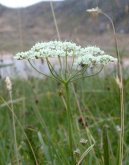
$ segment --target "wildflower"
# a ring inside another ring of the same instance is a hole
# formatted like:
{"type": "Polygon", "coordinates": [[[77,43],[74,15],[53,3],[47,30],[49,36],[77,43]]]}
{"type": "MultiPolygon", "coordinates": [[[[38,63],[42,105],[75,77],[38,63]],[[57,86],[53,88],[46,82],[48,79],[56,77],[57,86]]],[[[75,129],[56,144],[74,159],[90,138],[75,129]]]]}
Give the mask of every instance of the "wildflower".
{"type": "Polygon", "coordinates": [[[26,52],[17,53],[15,57],[15,58],[19,60],[24,59],[32,59],[51,57],[56,57],[60,56],[63,57],[67,55],[68,56],[75,56],[79,55],[83,53],[81,46],[78,46],[74,43],[68,42],[64,41],[66,42],[56,41],[51,41],[49,42],[43,42],[35,44],[31,49],[32,50],[30,50],[26,52]]]}
{"type": "Polygon", "coordinates": [[[109,63],[110,62],[114,62],[117,60],[113,57],[108,55],[107,56],[105,52],[98,47],[94,46],[90,46],[83,48],[81,46],[77,46],[75,43],[69,42],[53,41],[49,41],[51,42],[43,42],[35,44],[29,51],[25,52],[17,53],[15,57],[15,58],[20,60],[23,59],[35,59],[39,58],[58,57],[62,57],[69,56],[67,57],[75,56],[76,58],[75,63],[74,61],[74,66],[85,66],[89,67],[99,65],[104,65],[109,63]]]}
{"type": "Polygon", "coordinates": [[[116,62],[117,60],[117,59],[109,55],[107,55],[103,53],[103,56],[102,54],[98,56],[93,56],[98,54],[97,53],[96,51],[96,53],[92,52],[90,52],[94,54],[89,54],[89,52],[87,52],[84,56],[78,57],[75,62],[75,66],[84,66],[91,67],[99,65],[105,65],[111,62],[116,62]]]}

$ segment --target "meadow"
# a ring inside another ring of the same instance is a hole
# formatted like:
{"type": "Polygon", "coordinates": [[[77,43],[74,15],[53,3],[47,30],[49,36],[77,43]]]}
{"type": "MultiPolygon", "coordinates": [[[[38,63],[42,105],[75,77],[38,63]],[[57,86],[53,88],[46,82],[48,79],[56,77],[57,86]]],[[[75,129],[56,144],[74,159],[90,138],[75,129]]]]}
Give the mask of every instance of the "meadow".
{"type": "MultiPolygon", "coordinates": [[[[31,165],[36,164],[44,165],[45,164],[65,165],[69,164],[70,156],[69,158],[68,135],[67,128],[68,126],[65,107],[64,107],[62,99],[63,91],[62,85],[53,80],[47,79],[43,80],[35,78],[31,78],[28,80],[12,80],[13,86],[12,94],[13,96],[13,106],[15,115],[18,152],[18,156],[20,161],[19,164],[31,165]],[[36,161],[34,157],[33,152],[35,153],[36,161]],[[30,146],[31,143],[32,149],[30,146]]],[[[86,165],[118,165],[119,134],[120,128],[120,112],[119,89],[113,75],[111,75],[104,78],[94,77],[80,80],[74,83],[74,88],[71,87],[70,92],[70,100],[72,107],[74,130],[73,128],[74,153],[74,157],[77,163],[84,152],[91,146],[91,139],[93,138],[95,142],[94,146],[90,151],[85,154],[82,164],[86,165]],[[85,119],[85,126],[83,122],[82,117],[85,119]],[[81,110],[81,115],[79,110],[79,109],[81,110]]],[[[4,81],[1,81],[0,88],[1,103],[0,108],[0,130],[0,165],[9,164],[16,164],[16,156],[14,150],[14,139],[9,95],[4,81]]],[[[128,90],[129,86],[129,78],[124,79],[125,91],[124,95],[126,96],[125,105],[126,110],[125,113],[125,130],[124,153],[124,163],[125,165],[129,164],[129,155],[128,140],[129,136],[128,127],[129,123],[128,118],[129,115],[127,109],[129,102],[129,94],[128,90]]]]}

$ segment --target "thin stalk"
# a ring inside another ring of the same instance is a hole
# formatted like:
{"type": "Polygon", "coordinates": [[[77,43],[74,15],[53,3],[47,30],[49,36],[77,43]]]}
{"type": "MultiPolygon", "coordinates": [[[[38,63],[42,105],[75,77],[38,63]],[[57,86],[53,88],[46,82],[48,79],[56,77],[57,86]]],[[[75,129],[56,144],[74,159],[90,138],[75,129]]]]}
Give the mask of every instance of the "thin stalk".
{"type": "Polygon", "coordinates": [[[101,11],[101,15],[102,14],[108,19],[112,26],[114,39],[115,43],[115,48],[118,61],[117,70],[118,68],[118,76],[120,83],[119,89],[120,91],[120,112],[121,110],[120,119],[121,120],[120,123],[121,127],[120,136],[119,154],[119,165],[122,165],[123,163],[123,158],[124,152],[123,154],[124,140],[124,110],[125,112],[124,105],[124,90],[123,81],[122,68],[120,60],[119,50],[118,47],[118,43],[116,33],[115,27],[113,21],[110,16],[109,16],[105,13],[101,11]]]}
{"type": "Polygon", "coordinates": [[[55,75],[55,79],[57,77],[59,77],[59,76],[52,65],[48,58],[46,58],[47,63],[50,67],[52,71],[53,70],[56,76],[55,75]]]}
{"type": "Polygon", "coordinates": [[[69,80],[72,82],[76,81],[80,79],[90,77],[94,76],[98,74],[102,71],[104,66],[99,70],[99,71],[93,74],[89,75],[83,77],[83,76],[78,77],[72,80],[69,80]]]}
{"type": "Polygon", "coordinates": [[[58,39],[60,40],[60,35],[58,27],[56,18],[53,6],[52,0],[50,1],[50,5],[51,9],[54,22],[57,34],[58,39]]]}
{"type": "Polygon", "coordinates": [[[11,103],[10,106],[11,104],[11,108],[12,112],[11,110],[12,114],[12,123],[13,129],[14,143],[14,150],[16,157],[16,164],[19,165],[20,165],[19,161],[18,150],[17,140],[16,131],[15,121],[14,110],[12,99],[12,90],[9,90],[9,95],[11,103]]]}
{"type": "Polygon", "coordinates": [[[72,64],[71,65],[70,72],[72,72],[75,59],[75,54],[73,52],[72,64]]]}
{"type": "Polygon", "coordinates": [[[60,82],[62,82],[62,80],[61,80],[59,75],[58,75],[54,69],[54,68],[51,64],[47,58],[46,57],[47,64],[50,71],[50,72],[54,78],[56,80],[60,82]],[[54,73],[55,73],[55,74],[54,75],[54,73]]]}
{"type": "Polygon", "coordinates": [[[55,78],[47,75],[40,71],[32,64],[30,60],[28,60],[28,61],[34,70],[36,70],[36,71],[44,76],[55,80],[55,78]]]}
{"type": "MultiPolygon", "coordinates": [[[[88,67],[84,67],[84,68],[78,71],[76,71],[76,73],[71,76],[68,80],[69,81],[71,81],[73,79],[75,79],[73,78],[79,76],[77,75],[82,75],[84,71],[85,72],[87,68],[88,67]]],[[[72,72],[72,71],[71,70],[71,72],[72,72]]]]}
{"type": "Polygon", "coordinates": [[[73,145],[75,144],[73,144],[72,129],[72,114],[70,104],[70,98],[69,87],[69,83],[65,82],[67,83],[64,83],[66,94],[66,108],[67,114],[68,128],[69,142],[70,152],[71,160],[71,164],[74,164],[75,161],[74,160],[73,149],[74,151],[73,145]]]}
{"type": "Polygon", "coordinates": [[[114,42],[115,46],[114,44],[115,48],[118,61],[118,66],[117,64],[119,77],[120,79],[120,72],[119,74],[121,65],[120,62],[120,57],[119,52],[117,39],[115,27],[112,19],[109,15],[101,11],[101,15],[102,14],[108,19],[111,24],[113,30],[113,34],[115,43],[114,42]]]}
{"type": "Polygon", "coordinates": [[[61,60],[61,58],[62,57],[58,56],[58,60],[60,65],[60,68],[59,72],[60,70],[60,74],[62,77],[62,72],[63,68],[61,60]]]}
{"type": "MultiPolygon", "coordinates": [[[[54,10],[52,1],[50,1],[50,5],[53,18],[56,31],[58,39],[59,40],[61,40],[59,30],[57,23],[56,16],[55,15],[55,11],[54,10]]],[[[62,72],[62,64],[60,56],[58,56],[58,58],[61,70],[62,72]]]]}
{"type": "Polygon", "coordinates": [[[65,79],[67,79],[68,66],[68,59],[67,52],[66,50],[65,63],[65,79]]]}

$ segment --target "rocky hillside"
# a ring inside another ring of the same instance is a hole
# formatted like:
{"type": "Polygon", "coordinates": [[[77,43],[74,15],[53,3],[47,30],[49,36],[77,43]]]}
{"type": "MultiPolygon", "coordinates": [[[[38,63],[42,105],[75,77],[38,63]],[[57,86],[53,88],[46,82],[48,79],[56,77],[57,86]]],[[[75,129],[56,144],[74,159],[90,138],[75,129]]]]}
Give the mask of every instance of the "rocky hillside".
{"type": "MultiPolygon", "coordinates": [[[[87,38],[91,35],[98,35],[103,34],[110,31],[110,25],[107,20],[107,19],[102,16],[98,18],[93,19],[86,13],[86,9],[98,6],[104,11],[112,17],[116,27],[117,32],[127,34],[129,33],[129,0],[71,0],[66,0],[62,2],[53,2],[54,11],[56,16],[60,34],[61,34],[61,39],[66,40],[75,40],[78,42],[83,42],[84,38],[84,34],[87,38]]],[[[49,2],[43,2],[27,8],[21,9],[11,9],[0,6],[0,39],[1,37],[0,44],[0,50],[11,51],[16,51],[20,49],[25,50],[33,44],[38,41],[45,40],[49,40],[56,39],[57,37],[51,9],[49,2]]]]}

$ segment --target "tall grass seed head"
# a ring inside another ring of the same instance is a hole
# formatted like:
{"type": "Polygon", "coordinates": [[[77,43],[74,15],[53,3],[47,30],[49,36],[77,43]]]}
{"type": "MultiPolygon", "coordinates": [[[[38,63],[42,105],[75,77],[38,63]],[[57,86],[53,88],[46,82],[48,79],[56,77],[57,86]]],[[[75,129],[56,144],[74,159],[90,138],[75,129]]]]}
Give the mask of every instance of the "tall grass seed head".
{"type": "Polygon", "coordinates": [[[87,9],[86,12],[87,12],[93,16],[94,17],[98,16],[102,11],[99,7],[97,7],[95,8],[87,9]]]}
{"type": "Polygon", "coordinates": [[[8,91],[11,91],[12,89],[12,83],[9,77],[6,77],[5,80],[6,87],[8,91]]]}

